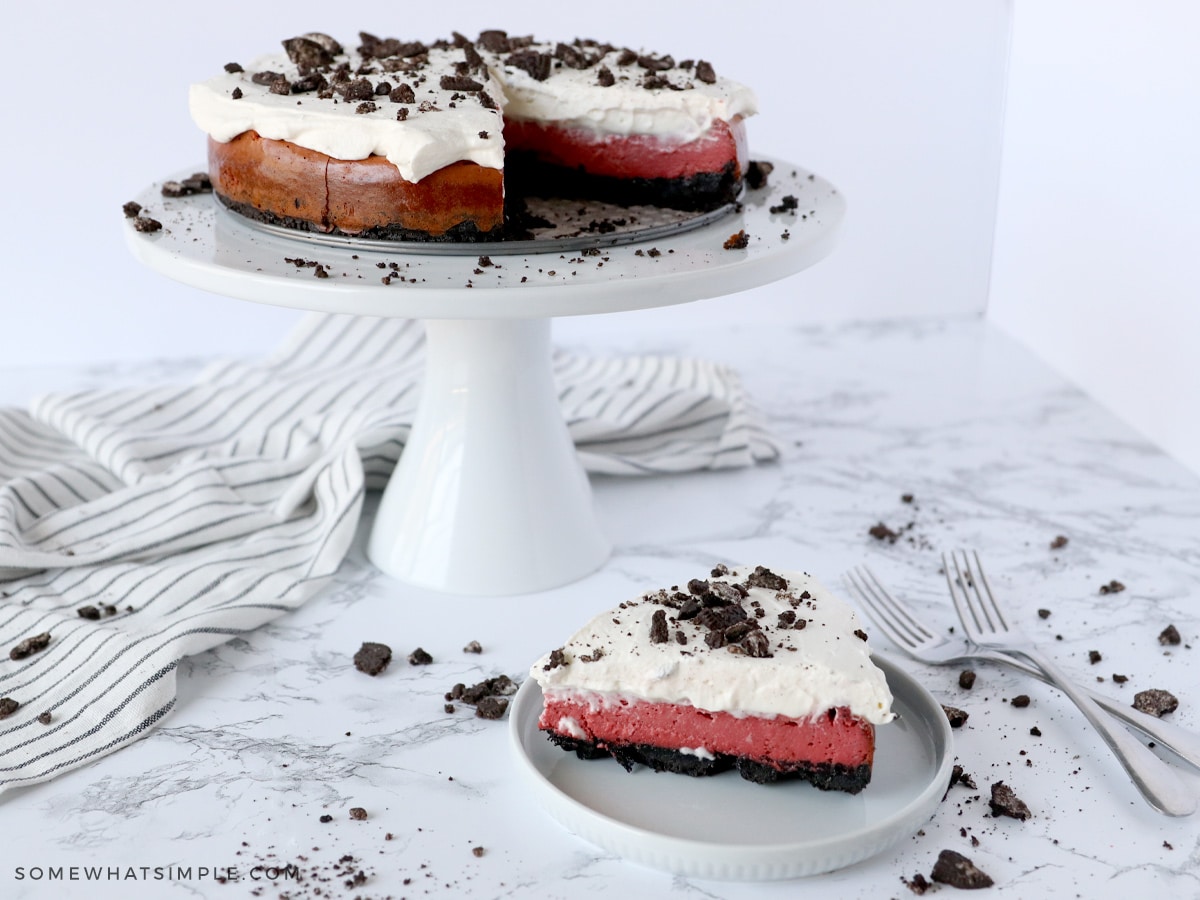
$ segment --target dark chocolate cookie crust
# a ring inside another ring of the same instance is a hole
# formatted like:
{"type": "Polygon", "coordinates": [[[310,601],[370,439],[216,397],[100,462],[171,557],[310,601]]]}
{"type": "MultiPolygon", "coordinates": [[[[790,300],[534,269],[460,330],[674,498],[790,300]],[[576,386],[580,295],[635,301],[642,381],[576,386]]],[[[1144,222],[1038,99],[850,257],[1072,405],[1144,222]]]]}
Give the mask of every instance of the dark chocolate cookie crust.
{"type": "Polygon", "coordinates": [[[612,757],[628,771],[636,764],[643,764],[656,771],[700,777],[735,769],[746,780],[760,784],[796,779],[808,781],[821,790],[858,794],[871,780],[871,768],[868,764],[852,768],[838,764],[788,763],[769,763],[727,754],[716,754],[713,759],[705,759],[678,751],[644,744],[614,746],[592,741],[575,739],[547,731],[548,739],[564,750],[575,753],[580,759],[591,760],[612,757]]]}
{"type": "Polygon", "coordinates": [[[253,220],[294,230],[340,235],[375,240],[455,243],[462,242],[484,243],[506,239],[505,229],[497,228],[490,232],[483,232],[472,222],[463,222],[438,235],[432,235],[426,232],[394,226],[368,228],[361,232],[350,234],[335,228],[324,229],[313,223],[302,219],[277,215],[231,199],[219,192],[215,192],[221,203],[234,212],[253,220]]]}
{"type": "Polygon", "coordinates": [[[711,211],[737,201],[742,187],[742,180],[733,163],[728,163],[721,172],[704,173],[678,178],[635,178],[625,179],[592,174],[585,171],[553,165],[528,152],[510,152],[505,161],[505,191],[528,196],[582,198],[601,198],[606,202],[621,206],[648,205],[697,212],[711,211]]]}

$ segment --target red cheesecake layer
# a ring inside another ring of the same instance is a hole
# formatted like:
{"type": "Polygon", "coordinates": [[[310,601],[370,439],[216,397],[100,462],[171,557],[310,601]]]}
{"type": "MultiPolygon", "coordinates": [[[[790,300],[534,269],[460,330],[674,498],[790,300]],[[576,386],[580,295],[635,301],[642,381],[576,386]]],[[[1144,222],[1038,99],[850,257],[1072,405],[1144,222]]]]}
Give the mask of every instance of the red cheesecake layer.
{"type": "Polygon", "coordinates": [[[724,712],[711,712],[685,705],[623,701],[605,706],[574,697],[565,699],[548,698],[538,725],[558,743],[587,757],[610,754],[625,762],[626,758],[658,768],[694,774],[708,774],[735,766],[751,780],[765,781],[783,777],[803,777],[823,788],[857,792],[869,781],[874,749],[874,726],[842,708],[811,718],[737,716],[724,712]]]}
{"type": "Polygon", "coordinates": [[[731,123],[718,120],[704,136],[689,142],[674,142],[647,135],[599,135],[591,131],[526,121],[507,121],[504,130],[506,154],[506,182],[510,191],[534,195],[591,197],[623,205],[658,205],[691,210],[712,209],[736,200],[748,160],[744,125],[739,116],[731,123]]]}

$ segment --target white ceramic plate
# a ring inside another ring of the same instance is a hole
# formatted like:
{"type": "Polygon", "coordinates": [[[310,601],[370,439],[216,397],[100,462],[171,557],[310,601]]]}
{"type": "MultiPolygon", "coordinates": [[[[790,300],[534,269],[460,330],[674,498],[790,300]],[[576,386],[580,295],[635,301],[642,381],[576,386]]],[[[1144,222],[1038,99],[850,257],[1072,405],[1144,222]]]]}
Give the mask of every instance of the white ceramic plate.
{"type": "Polygon", "coordinates": [[[801,781],[756,786],[730,771],[710,778],[690,778],[637,767],[629,774],[612,759],[585,761],[554,746],[536,727],[543,703],[540,688],[532,678],[524,681],[511,712],[511,732],[517,765],[548,812],[571,832],[633,862],[692,877],[750,881],[795,878],[839,869],[879,853],[914,833],[930,818],[949,785],[953,755],[949,723],[939,703],[919,684],[890,661],[877,655],[875,661],[886,674],[899,718],[878,730],[873,782],[859,795],[820,791],[801,781]]]}

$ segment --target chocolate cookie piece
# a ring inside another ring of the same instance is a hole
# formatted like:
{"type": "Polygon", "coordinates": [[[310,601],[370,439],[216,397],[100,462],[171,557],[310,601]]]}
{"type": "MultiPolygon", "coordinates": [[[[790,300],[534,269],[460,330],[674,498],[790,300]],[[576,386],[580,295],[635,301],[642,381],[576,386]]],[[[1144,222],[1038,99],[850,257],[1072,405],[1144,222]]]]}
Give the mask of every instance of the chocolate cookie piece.
{"type": "Polygon", "coordinates": [[[1136,693],[1132,706],[1139,711],[1157,717],[1175,711],[1178,707],[1178,700],[1174,695],[1167,691],[1159,689],[1150,689],[1136,693]]]}
{"type": "Polygon", "coordinates": [[[354,664],[357,669],[371,676],[375,676],[386,669],[392,657],[392,649],[385,644],[374,642],[364,642],[354,656],[354,664]]]}
{"type": "Polygon", "coordinates": [[[363,807],[354,807],[349,810],[349,815],[351,819],[361,821],[368,819],[368,812],[363,807]]]}
{"type": "Polygon", "coordinates": [[[10,659],[15,661],[24,659],[44,649],[50,643],[51,637],[49,633],[45,632],[22,640],[10,650],[10,659]]]}
{"type": "Polygon", "coordinates": [[[432,663],[433,659],[431,655],[420,647],[418,647],[408,655],[407,659],[410,665],[426,665],[432,663]]]}
{"type": "Polygon", "coordinates": [[[1029,819],[1032,815],[1027,805],[1017,797],[1010,787],[1001,781],[991,785],[991,797],[989,804],[993,817],[1008,816],[1023,821],[1029,819]]]}
{"type": "Polygon", "coordinates": [[[1175,626],[1172,624],[1166,627],[1158,636],[1158,640],[1160,644],[1165,646],[1170,645],[1179,645],[1182,641],[1181,635],[1175,626]]]}
{"type": "Polygon", "coordinates": [[[1010,700],[1011,705],[1018,708],[1025,708],[1029,706],[1031,701],[1030,696],[1022,694],[1014,697],[1010,700]]]}
{"type": "Polygon", "coordinates": [[[952,728],[959,728],[968,720],[969,714],[963,710],[953,707],[944,705],[942,707],[947,717],[952,728]]]}
{"type": "Polygon", "coordinates": [[[20,707],[20,702],[9,697],[0,697],[0,719],[4,719],[9,717],[15,713],[20,707]]]}
{"type": "Polygon", "coordinates": [[[492,695],[481,698],[476,705],[476,716],[481,718],[490,719],[499,719],[503,717],[508,707],[509,703],[507,698],[492,695]]]}
{"type": "Polygon", "coordinates": [[[478,654],[482,653],[482,646],[478,641],[472,640],[463,647],[463,653],[469,653],[478,654]]]}
{"type": "Polygon", "coordinates": [[[972,670],[965,670],[960,673],[958,680],[959,686],[966,690],[972,689],[976,680],[976,673],[972,670]]]}
{"type": "Polygon", "coordinates": [[[978,889],[992,886],[994,882],[991,878],[975,866],[970,859],[952,850],[947,849],[940,852],[930,876],[933,881],[962,889],[978,889]]]}

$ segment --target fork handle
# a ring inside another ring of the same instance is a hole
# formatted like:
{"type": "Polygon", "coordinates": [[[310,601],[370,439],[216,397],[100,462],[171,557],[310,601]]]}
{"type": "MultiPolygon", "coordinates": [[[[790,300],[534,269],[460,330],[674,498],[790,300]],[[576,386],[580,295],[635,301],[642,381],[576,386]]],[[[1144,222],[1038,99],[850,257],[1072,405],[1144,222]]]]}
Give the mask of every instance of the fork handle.
{"type": "Polygon", "coordinates": [[[1158,811],[1170,816],[1186,816],[1196,812],[1197,802],[1191,791],[1167,764],[1128,732],[1111,721],[1092,698],[1074,683],[1048,658],[1030,648],[1011,648],[1011,652],[1022,655],[1042,670],[1050,682],[1072,700],[1102,737],[1116,756],[1148,803],[1158,811]]]}
{"type": "MultiPolygon", "coordinates": [[[[1181,759],[1200,769],[1200,735],[1167,721],[1139,711],[1127,704],[1099,692],[1080,687],[1087,695],[1109,714],[1121,720],[1127,725],[1174,753],[1181,759]]],[[[994,656],[987,657],[1012,667],[1046,683],[1053,683],[1041,670],[998,651],[994,656]]]]}

